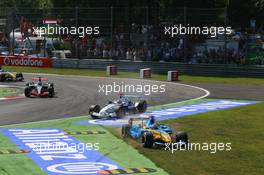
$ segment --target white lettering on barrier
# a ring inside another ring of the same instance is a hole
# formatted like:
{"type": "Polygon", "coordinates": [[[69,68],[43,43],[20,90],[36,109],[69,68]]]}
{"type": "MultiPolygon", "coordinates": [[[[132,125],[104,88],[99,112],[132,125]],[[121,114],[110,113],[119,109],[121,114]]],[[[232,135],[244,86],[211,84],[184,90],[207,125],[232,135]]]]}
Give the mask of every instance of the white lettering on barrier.
{"type": "Polygon", "coordinates": [[[10,59],[7,57],[5,57],[4,60],[4,65],[9,65],[10,63],[10,59]]]}
{"type": "Polygon", "coordinates": [[[4,60],[4,64],[6,65],[27,66],[37,66],[42,67],[43,65],[43,61],[40,59],[32,60],[34,59],[28,58],[13,58],[5,57],[4,60]]]}

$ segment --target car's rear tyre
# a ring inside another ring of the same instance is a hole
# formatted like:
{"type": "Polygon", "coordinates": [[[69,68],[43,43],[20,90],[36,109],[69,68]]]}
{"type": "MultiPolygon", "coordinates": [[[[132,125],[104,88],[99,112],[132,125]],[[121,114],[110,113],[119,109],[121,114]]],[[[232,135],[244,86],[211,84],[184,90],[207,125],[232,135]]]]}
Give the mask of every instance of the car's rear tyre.
{"type": "Polygon", "coordinates": [[[93,115],[93,112],[98,113],[100,112],[101,108],[99,105],[92,105],[91,107],[90,105],[89,112],[89,113],[93,119],[97,119],[98,117],[93,115]]]}
{"type": "Polygon", "coordinates": [[[145,101],[141,101],[137,106],[137,108],[138,112],[142,113],[146,111],[147,109],[147,102],[145,101]]]}
{"type": "Polygon", "coordinates": [[[129,125],[123,125],[122,128],[122,137],[125,138],[130,136],[130,132],[131,126],[129,125]]]}
{"type": "Polygon", "coordinates": [[[31,88],[30,87],[26,87],[24,91],[24,95],[29,98],[31,94],[31,88]]]}
{"type": "Polygon", "coordinates": [[[142,141],[141,139],[142,143],[142,146],[146,148],[152,148],[154,143],[154,138],[152,134],[153,133],[146,132],[148,133],[144,133],[143,137],[142,135],[142,141]]]}
{"type": "Polygon", "coordinates": [[[188,142],[188,134],[187,133],[183,131],[180,131],[176,133],[175,141],[178,143],[178,142],[185,143],[187,146],[188,142]]]}
{"type": "Polygon", "coordinates": [[[124,117],[125,115],[125,109],[122,107],[120,107],[116,112],[117,119],[118,117],[119,119],[124,117]]]}

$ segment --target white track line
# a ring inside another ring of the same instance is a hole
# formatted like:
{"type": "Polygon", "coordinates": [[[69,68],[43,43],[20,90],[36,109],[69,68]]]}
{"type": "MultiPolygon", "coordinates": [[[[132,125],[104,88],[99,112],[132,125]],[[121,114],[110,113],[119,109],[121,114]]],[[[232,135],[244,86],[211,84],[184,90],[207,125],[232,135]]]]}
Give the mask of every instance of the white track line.
{"type": "MultiPolygon", "coordinates": [[[[163,81],[154,80],[144,79],[128,78],[129,80],[144,81],[156,82],[170,84],[174,85],[176,84],[184,86],[193,88],[198,89],[205,92],[205,95],[195,98],[183,101],[180,102],[182,102],[196,100],[204,98],[210,95],[210,92],[207,90],[203,88],[196,86],[180,83],[175,82],[163,81]]],[[[73,75],[64,75],[56,74],[40,73],[25,73],[23,74],[36,75],[45,75],[49,76],[49,75],[53,76],[64,77],[76,77],[85,78],[102,79],[110,79],[108,78],[120,80],[125,80],[126,78],[109,77],[103,77],[89,76],[73,75]]]]}
{"type": "MultiPolygon", "coordinates": [[[[190,101],[197,100],[205,98],[210,95],[210,92],[207,90],[203,88],[195,86],[185,84],[181,83],[168,82],[164,81],[151,80],[145,79],[141,79],[129,78],[129,80],[133,80],[140,81],[140,80],[147,81],[163,83],[175,85],[180,85],[193,88],[198,89],[205,92],[205,95],[191,99],[186,100],[175,103],[174,104],[186,102],[190,101]]],[[[66,77],[77,77],[86,78],[103,79],[108,79],[108,78],[120,80],[124,80],[125,78],[107,77],[101,77],[89,76],[71,75],[64,75],[54,74],[36,73],[25,73],[23,74],[36,75],[46,75],[66,77]]],[[[27,122],[16,124],[4,125],[0,126],[1,127],[22,125],[23,124],[30,124],[43,123],[53,121],[58,121],[66,119],[74,119],[88,117],[86,116],[78,116],[80,117],[75,117],[65,118],[55,119],[39,121],[31,122],[27,122]]]]}

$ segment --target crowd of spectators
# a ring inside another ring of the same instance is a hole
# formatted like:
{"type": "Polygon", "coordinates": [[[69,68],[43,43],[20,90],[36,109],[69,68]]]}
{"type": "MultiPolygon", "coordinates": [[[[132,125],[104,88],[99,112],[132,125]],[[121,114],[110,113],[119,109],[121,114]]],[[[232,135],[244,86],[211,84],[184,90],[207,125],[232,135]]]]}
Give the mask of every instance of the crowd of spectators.
{"type": "Polygon", "coordinates": [[[172,46],[168,43],[163,43],[162,42],[160,46],[150,47],[118,47],[112,47],[108,44],[103,42],[99,44],[96,44],[92,47],[82,46],[80,48],[82,51],[82,55],[91,58],[97,58],[95,57],[101,58],[108,59],[106,58],[123,59],[135,61],[182,61],[183,56],[184,52],[182,47],[172,46]]]}
{"type": "MultiPolygon", "coordinates": [[[[85,38],[81,40],[80,47],[81,52],[82,50],[82,55],[91,58],[102,58],[107,59],[111,58],[116,59],[123,59],[135,61],[149,61],[172,62],[180,62],[185,61],[193,64],[200,63],[232,64],[238,64],[242,65],[247,64],[247,51],[246,47],[247,45],[245,37],[240,33],[239,35],[235,34],[228,37],[227,40],[230,41],[236,41],[239,43],[239,47],[235,49],[227,47],[225,50],[223,46],[216,48],[206,48],[201,51],[195,51],[192,45],[187,43],[187,48],[184,49],[183,38],[179,38],[176,40],[161,38],[160,31],[158,31],[152,26],[140,25],[133,23],[131,26],[131,33],[143,37],[143,35],[147,36],[148,40],[140,43],[141,44],[136,45],[131,42],[133,36],[124,33],[122,28],[115,31],[115,34],[112,41],[108,38],[108,41],[104,38],[85,38]]],[[[256,58],[256,64],[262,64],[262,57],[261,55],[256,58]]]]}
{"type": "Polygon", "coordinates": [[[77,40],[68,36],[63,41],[71,46],[67,48],[72,50],[74,56],[75,46],[78,41],[78,46],[82,57],[97,58],[101,58],[108,59],[106,58],[124,59],[136,61],[140,60],[147,61],[182,61],[183,55],[183,39],[177,41],[172,44],[172,42],[161,41],[160,34],[157,34],[154,27],[150,26],[133,24],[131,26],[131,33],[136,34],[133,36],[141,36],[138,38],[147,37],[147,41],[140,41],[136,44],[132,42],[133,38],[130,34],[123,33],[122,29],[118,29],[115,34],[112,40],[108,37],[109,38],[92,38],[85,36],[82,40],[77,40]]]}
{"type": "Polygon", "coordinates": [[[192,64],[199,63],[206,63],[225,64],[238,64],[242,65],[246,64],[246,57],[245,53],[237,51],[234,49],[227,49],[225,50],[221,49],[215,50],[217,49],[210,49],[203,51],[195,52],[190,61],[190,63],[194,63],[192,64]]]}
{"type": "MultiPolygon", "coordinates": [[[[114,31],[113,38],[105,37],[96,38],[91,36],[86,36],[80,39],[80,38],[69,36],[62,37],[63,44],[64,46],[59,49],[71,50],[73,56],[77,56],[76,50],[81,58],[92,58],[115,59],[123,59],[135,61],[149,61],[172,62],[187,62],[192,64],[203,63],[230,64],[236,64],[243,65],[248,63],[248,59],[246,57],[248,56],[247,41],[243,34],[229,36],[228,41],[237,41],[239,46],[236,49],[228,47],[224,48],[225,47],[205,47],[198,52],[194,47],[196,45],[191,42],[187,43],[184,49],[184,43],[183,38],[171,39],[173,38],[162,38],[159,30],[153,26],[141,25],[133,23],[130,29],[130,34],[124,32],[124,27],[120,26],[114,31]],[[133,43],[133,36],[140,38],[148,38],[138,43],[133,43]]],[[[257,54],[255,57],[255,64],[259,65],[264,64],[263,54],[257,54]]],[[[0,45],[3,46],[7,45],[7,39],[0,39],[0,45]]]]}

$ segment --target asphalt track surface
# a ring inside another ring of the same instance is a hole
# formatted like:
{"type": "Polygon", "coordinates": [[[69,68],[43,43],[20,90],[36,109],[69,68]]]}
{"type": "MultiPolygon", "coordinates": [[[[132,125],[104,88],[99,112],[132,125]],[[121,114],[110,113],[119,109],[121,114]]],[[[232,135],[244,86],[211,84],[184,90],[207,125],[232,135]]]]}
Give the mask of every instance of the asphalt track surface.
{"type": "Polygon", "coordinates": [[[216,83],[218,84],[212,83],[188,83],[188,84],[200,87],[208,90],[209,92],[210,90],[210,94],[209,98],[214,98],[219,99],[217,98],[224,99],[228,99],[243,100],[262,101],[264,101],[264,85],[260,85],[242,84],[234,84],[216,83]]]}
{"type": "MultiPolygon", "coordinates": [[[[133,93],[133,95],[139,95],[145,97],[149,105],[159,105],[183,101],[201,97],[206,95],[206,91],[201,89],[176,83],[172,83],[153,81],[149,81],[130,79],[97,78],[95,77],[67,76],[51,75],[45,75],[44,77],[48,77],[50,82],[54,83],[56,94],[54,98],[26,98],[11,100],[6,100],[0,101],[0,125],[15,124],[27,122],[47,120],[61,118],[73,117],[88,114],[88,109],[90,105],[95,104],[104,105],[110,100],[114,100],[118,98],[118,93],[111,93],[107,95],[100,90],[99,86],[111,84],[114,82],[119,85],[125,84],[134,85],[142,85],[143,87],[147,85],[160,85],[164,84],[166,91],[163,93],[153,93],[147,96],[142,93],[133,93]]],[[[26,82],[11,82],[5,83],[1,82],[0,84],[13,86],[17,86],[24,88],[26,82]]],[[[25,81],[31,81],[32,78],[37,76],[30,74],[25,75],[25,81]]]]}

